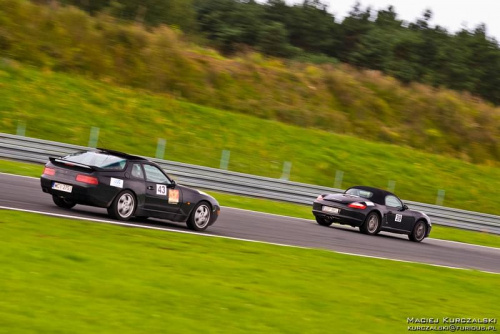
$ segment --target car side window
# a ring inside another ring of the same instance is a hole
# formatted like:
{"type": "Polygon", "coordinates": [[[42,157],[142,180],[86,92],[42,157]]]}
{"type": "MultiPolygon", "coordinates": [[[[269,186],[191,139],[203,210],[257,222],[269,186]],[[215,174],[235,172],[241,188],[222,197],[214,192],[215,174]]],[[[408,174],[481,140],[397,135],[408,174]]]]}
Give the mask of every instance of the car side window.
{"type": "Polygon", "coordinates": [[[396,197],[392,195],[388,195],[385,199],[385,205],[391,207],[402,209],[403,206],[400,200],[396,197]]]}
{"type": "Polygon", "coordinates": [[[154,166],[150,165],[144,165],[144,168],[146,176],[146,180],[149,182],[159,183],[166,184],[170,184],[171,182],[170,181],[160,169],[154,166]]]}
{"type": "Polygon", "coordinates": [[[141,179],[144,179],[144,176],[141,165],[139,164],[133,164],[132,168],[132,172],[131,173],[133,177],[141,179]]]}

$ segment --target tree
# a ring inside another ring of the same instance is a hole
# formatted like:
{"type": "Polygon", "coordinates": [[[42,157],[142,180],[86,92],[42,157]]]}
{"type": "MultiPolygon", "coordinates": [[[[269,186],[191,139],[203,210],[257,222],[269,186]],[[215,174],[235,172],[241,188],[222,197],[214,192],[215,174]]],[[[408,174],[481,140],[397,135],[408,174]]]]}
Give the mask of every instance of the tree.
{"type": "Polygon", "coordinates": [[[197,0],[196,7],[198,21],[200,28],[210,40],[213,40],[220,49],[225,53],[231,53],[237,51],[239,45],[245,45],[256,46],[262,26],[262,22],[264,13],[262,6],[252,1],[242,2],[231,0],[213,0],[209,1],[203,0],[197,0]]]}
{"type": "Polygon", "coordinates": [[[128,20],[136,20],[149,25],[153,25],[166,24],[180,27],[184,31],[188,32],[196,30],[196,16],[192,0],[103,0],[99,1],[91,0],[61,0],[62,3],[76,6],[92,14],[105,10],[110,12],[117,17],[128,20]]]}
{"type": "Polygon", "coordinates": [[[371,10],[369,7],[364,11],[361,10],[359,1],[357,2],[349,13],[349,14],[340,25],[339,37],[340,43],[336,56],[343,61],[349,62],[351,53],[355,52],[362,37],[365,35],[373,28],[374,24],[370,19],[371,15],[371,10]]]}
{"type": "Polygon", "coordinates": [[[293,6],[290,12],[290,16],[287,28],[290,34],[290,38],[291,44],[308,52],[331,54],[334,46],[335,46],[333,38],[336,30],[336,26],[334,18],[327,10],[327,6],[316,0],[305,0],[302,4],[293,6]]]}
{"type": "Polygon", "coordinates": [[[283,24],[278,22],[271,22],[262,28],[260,32],[258,43],[259,48],[263,53],[278,57],[285,57],[285,58],[293,56],[297,51],[297,49],[291,46],[289,42],[288,35],[287,31],[283,24]]]}

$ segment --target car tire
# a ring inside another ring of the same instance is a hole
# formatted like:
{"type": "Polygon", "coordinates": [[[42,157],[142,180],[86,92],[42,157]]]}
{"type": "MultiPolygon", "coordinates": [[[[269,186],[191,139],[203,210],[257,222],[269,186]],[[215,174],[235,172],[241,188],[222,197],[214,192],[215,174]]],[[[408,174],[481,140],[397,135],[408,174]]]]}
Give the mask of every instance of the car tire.
{"type": "Polygon", "coordinates": [[[128,220],[133,217],[135,211],[137,206],[135,197],[134,193],[128,190],[126,190],[118,194],[108,209],[108,214],[112,217],[119,220],[124,220],[124,221],[128,220]]]}
{"type": "Polygon", "coordinates": [[[410,240],[416,242],[420,242],[426,237],[427,231],[427,226],[425,222],[423,220],[419,220],[415,225],[412,232],[408,236],[410,240]]]}
{"type": "Polygon", "coordinates": [[[59,207],[67,209],[70,209],[76,205],[76,202],[73,201],[69,199],[55,195],[53,195],[53,202],[59,207]]]}
{"type": "Polygon", "coordinates": [[[192,211],[191,214],[186,222],[188,228],[195,231],[202,231],[206,229],[209,225],[212,217],[211,212],[211,207],[208,203],[203,201],[203,202],[198,203],[192,211]]]}
{"type": "Polygon", "coordinates": [[[379,215],[375,212],[370,212],[372,213],[369,213],[364,222],[362,226],[360,226],[360,231],[365,234],[372,235],[378,234],[380,230],[381,226],[381,220],[379,215]]]}
{"type": "Polygon", "coordinates": [[[323,226],[327,226],[327,227],[331,225],[334,222],[330,222],[323,218],[319,217],[314,217],[316,218],[316,222],[320,225],[323,226]]]}

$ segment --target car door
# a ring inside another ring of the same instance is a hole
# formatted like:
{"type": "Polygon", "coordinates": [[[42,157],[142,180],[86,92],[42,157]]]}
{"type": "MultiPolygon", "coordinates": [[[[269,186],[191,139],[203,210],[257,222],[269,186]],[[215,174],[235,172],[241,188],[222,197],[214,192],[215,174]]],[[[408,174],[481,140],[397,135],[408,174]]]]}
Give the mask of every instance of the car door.
{"type": "Polygon", "coordinates": [[[409,231],[413,225],[414,221],[414,217],[410,213],[403,211],[403,204],[396,196],[392,195],[387,195],[385,198],[385,204],[387,209],[386,218],[387,227],[393,229],[405,231],[409,231]]]}
{"type": "Polygon", "coordinates": [[[162,212],[171,215],[178,213],[182,197],[182,193],[180,188],[175,188],[173,183],[160,168],[151,164],[143,164],[146,180],[145,209],[155,211],[162,212]]]}

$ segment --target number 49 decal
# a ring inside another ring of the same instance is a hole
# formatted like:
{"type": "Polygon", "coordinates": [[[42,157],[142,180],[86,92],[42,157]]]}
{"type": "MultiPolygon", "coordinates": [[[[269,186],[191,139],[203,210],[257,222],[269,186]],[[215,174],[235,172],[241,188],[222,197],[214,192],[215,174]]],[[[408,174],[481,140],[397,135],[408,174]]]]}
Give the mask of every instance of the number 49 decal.
{"type": "Polygon", "coordinates": [[[395,217],[395,221],[397,222],[401,222],[402,220],[402,215],[400,214],[396,214],[395,217]]]}

